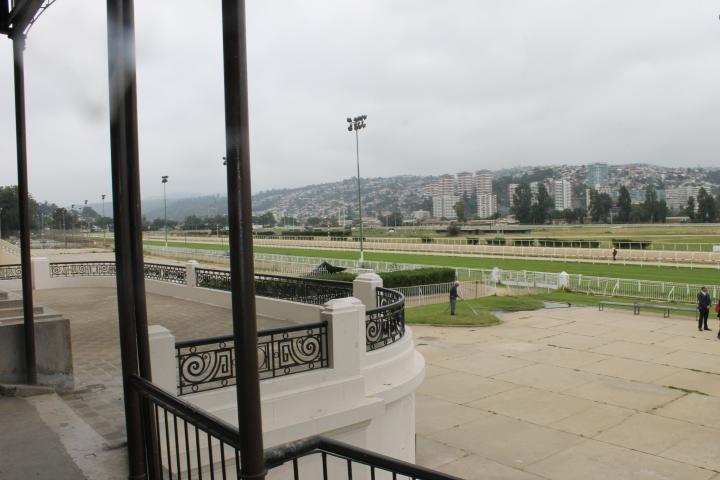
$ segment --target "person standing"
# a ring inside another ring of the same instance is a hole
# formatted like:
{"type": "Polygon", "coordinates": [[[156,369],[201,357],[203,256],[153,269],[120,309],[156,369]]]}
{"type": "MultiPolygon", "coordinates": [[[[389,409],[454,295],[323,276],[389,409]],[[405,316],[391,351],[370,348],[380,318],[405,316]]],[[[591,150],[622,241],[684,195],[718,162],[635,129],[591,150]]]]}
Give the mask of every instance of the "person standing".
{"type": "Polygon", "coordinates": [[[612,255],[613,261],[616,261],[617,251],[617,250],[614,246],[612,250],[612,255]]]}
{"type": "Polygon", "coordinates": [[[462,299],[462,296],[460,290],[460,285],[459,281],[455,281],[450,289],[450,314],[455,316],[457,299],[458,297],[462,299]]]}
{"type": "Polygon", "coordinates": [[[705,330],[707,331],[711,331],[707,324],[708,320],[710,306],[712,305],[712,300],[705,286],[703,286],[697,296],[699,317],[698,318],[698,330],[701,331],[705,330]]]}

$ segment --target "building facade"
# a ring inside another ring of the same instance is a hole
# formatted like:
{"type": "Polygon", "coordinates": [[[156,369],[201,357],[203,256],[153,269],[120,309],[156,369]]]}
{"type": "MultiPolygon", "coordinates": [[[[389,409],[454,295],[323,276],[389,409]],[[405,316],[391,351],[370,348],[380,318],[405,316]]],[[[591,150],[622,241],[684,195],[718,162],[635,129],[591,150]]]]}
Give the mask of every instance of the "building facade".
{"type": "Polygon", "coordinates": [[[490,218],[494,216],[497,212],[497,196],[494,194],[477,194],[477,214],[479,218],[484,219],[490,218]]]}
{"type": "Polygon", "coordinates": [[[455,205],[460,201],[460,197],[453,195],[439,195],[432,198],[433,206],[433,217],[437,218],[456,219],[455,205]]]}
{"type": "Polygon", "coordinates": [[[600,187],[607,187],[609,184],[609,168],[607,163],[597,163],[588,165],[587,182],[586,182],[589,187],[597,190],[600,187]]]}
{"type": "Polygon", "coordinates": [[[553,192],[555,207],[556,210],[572,209],[572,186],[570,182],[564,179],[562,180],[555,180],[553,183],[554,187],[553,192]]]}

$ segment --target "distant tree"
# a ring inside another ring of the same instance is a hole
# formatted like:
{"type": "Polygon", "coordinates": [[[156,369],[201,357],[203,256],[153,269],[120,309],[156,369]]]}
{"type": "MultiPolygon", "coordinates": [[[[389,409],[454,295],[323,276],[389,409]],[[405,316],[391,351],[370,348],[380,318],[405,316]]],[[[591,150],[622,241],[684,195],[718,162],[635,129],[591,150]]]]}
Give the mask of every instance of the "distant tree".
{"type": "Polygon", "coordinates": [[[577,218],[577,222],[583,224],[585,223],[585,220],[587,216],[587,209],[586,209],[582,207],[578,207],[573,209],[577,218]]]}
{"type": "Polygon", "coordinates": [[[569,224],[576,223],[578,219],[578,215],[576,211],[577,210],[570,209],[568,208],[561,211],[560,214],[562,219],[569,224]]]}
{"type": "Polygon", "coordinates": [[[99,215],[92,207],[84,206],[81,212],[81,216],[85,218],[96,219],[100,217],[100,213],[99,215]]]}
{"type": "MultiPolygon", "coordinates": [[[[16,185],[0,186],[0,207],[2,210],[0,213],[1,217],[0,219],[3,237],[9,236],[11,232],[15,232],[19,231],[19,214],[18,189],[16,185]]],[[[38,204],[30,195],[29,202],[30,229],[36,227],[38,204]]]]}
{"type": "Polygon", "coordinates": [[[545,224],[548,218],[550,211],[552,211],[554,207],[554,203],[548,192],[546,187],[543,183],[539,183],[538,188],[537,200],[535,204],[531,206],[531,215],[532,223],[537,224],[545,224]]]}
{"type": "Polygon", "coordinates": [[[590,202],[589,211],[591,218],[594,223],[607,223],[608,221],[609,214],[613,204],[612,199],[607,193],[598,193],[596,190],[592,189],[590,193],[590,202]]]}
{"type": "Polygon", "coordinates": [[[710,223],[715,221],[717,217],[717,210],[715,200],[704,188],[700,188],[697,198],[697,207],[696,220],[701,223],[710,223]]]}
{"type": "Polygon", "coordinates": [[[207,228],[207,220],[202,219],[194,215],[189,215],[191,216],[187,216],[183,222],[183,228],[186,230],[198,230],[207,228]]]}
{"type": "Polygon", "coordinates": [[[112,218],[108,217],[103,217],[101,216],[95,220],[95,225],[99,228],[112,230],[113,224],[114,223],[112,218]]]}
{"type": "Polygon", "coordinates": [[[664,222],[667,214],[667,206],[663,209],[658,201],[656,188],[653,184],[646,187],[645,196],[645,200],[643,204],[643,207],[646,213],[645,215],[648,221],[652,223],[660,222],[664,222]]]}
{"type": "Polygon", "coordinates": [[[253,218],[253,223],[261,225],[268,227],[275,227],[276,221],[273,212],[269,211],[263,214],[253,218]]]}
{"type": "Polygon", "coordinates": [[[323,224],[323,219],[319,217],[310,217],[305,220],[305,226],[308,227],[315,227],[319,226],[323,224]]]}
{"type": "Polygon", "coordinates": [[[687,201],[686,207],[683,209],[681,213],[686,216],[689,217],[690,221],[694,221],[695,217],[695,198],[691,196],[690,196],[687,201]]]}
{"type": "Polygon", "coordinates": [[[525,182],[521,182],[516,188],[513,194],[512,199],[511,214],[512,212],[520,223],[531,223],[532,219],[532,213],[531,209],[532,203],[532,195],[529,183],[525,182]]]}
{"type": "Polygon", "coordinates": [[[626,186],[622,186],[619,191],[619,194],[617,204],[618,210],[617,221],[621,223],[626,223],[630,221],[630,217],[632,209],[632,204],[630,195],[629,191],[626,186]]]}
{"type": "Polygon", "coordinates": [[[455,236],[459,235],[461,231],[460,227],[457,222],[453,221],[448,225],[447,229],[449,237],[450,236],[455,236]]]}
{"type": "Polygon", "coordinates": [[[477,215],[477,196],[472,195],[468,196],[463,196],[463,201],[465,205],[466,209],[466,217],[470,217],[476,215],[477,215]]]}
{"type": "Polygon", "coordinates": [[[388,215],[382,215],[378,217],[382,224],[387,227],[397,226],[401,226],[403,221],[403,215],[399,212],[393,212],[388,215]]]}
{"type": "Polygon", "coordinates": [[[465,222],[467,219],[467,208],[463,198],[461,200],[457,202],[454,206],[454,208],[458,222],[465,222]]]}

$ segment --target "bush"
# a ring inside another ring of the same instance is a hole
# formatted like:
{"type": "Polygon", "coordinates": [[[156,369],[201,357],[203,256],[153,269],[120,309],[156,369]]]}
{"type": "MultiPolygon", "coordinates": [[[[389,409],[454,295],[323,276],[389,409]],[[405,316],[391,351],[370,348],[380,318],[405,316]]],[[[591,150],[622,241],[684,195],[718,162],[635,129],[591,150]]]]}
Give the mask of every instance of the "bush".
{"type": "Polygon", "coordinates": [[[434,284],[451,282],[455,280],[455,270],[451,268],[437,267],[430,267],[412,270],[408,270],[392,272],[384,272],[379,274],[383,280],[383,285],[387,288],[434,284]]]}
{"type": "Polygon", "coordinates": [[[513,246],[528,246],[530,247],[535,245],[535,240],[533,239],[515,239],[517,240],[513,240],[513,246]]]}
{"type": "Polygon", "coordinates": [[[435,242],[434,241],[434,239],[430,237],[421,237],[421,243],[427,244],[435,242]]]}
{"type": "Polygon", "coordinates": [[[612,239],[612,243],[614,248],[621,249],[648,249],[652,245],[652,241],[640,241],[628,239],[612,239]]]}
{"type": "Polygon", "coordinates": [[[564,239],[563,240],[557,239],[552,239],[545,238],[541,239],[538,239],[538,245],[544,247],[557,247],[564,248],[562,247],[579,248],[598,248],[599,244],[599,241],[586,240],[564,239]]]}
{"type": "Polygon", "coordinates": [[[255,231],[255,236],[273,236],[275,235],[274,231],[257,231],[256,233],[255,231]]]}
{"type": "Polygon", "coordinates": [[[304,276],[304,278],[324,280],[343,281],[347,282],[351,282],[356,278],[356,274],[349,272],[335,272],[337,273],[315,274],[309,274],[304,276]]]}
{"type": "Polygon", "coordinates": [[[504,238],[493,238],[491,239],[486,239],[487,246],[488,245],[492,245],[501,246],[506,244],[506,239],[504,238]]]}
{"type": "Polygon", "coordinates": [[[479,243],[479,239],[477,238],[466,238],[466,241],[468,245],[478,245],[479,243]]]}

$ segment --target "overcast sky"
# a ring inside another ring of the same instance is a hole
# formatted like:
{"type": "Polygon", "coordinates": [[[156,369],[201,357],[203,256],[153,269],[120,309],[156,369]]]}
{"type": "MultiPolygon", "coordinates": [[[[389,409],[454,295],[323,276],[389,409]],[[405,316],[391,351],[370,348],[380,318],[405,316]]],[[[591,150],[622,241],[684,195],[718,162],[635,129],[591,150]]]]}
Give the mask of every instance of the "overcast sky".
{"type": "MultiPolygon", "coordinates": [[[[720,1],[698,0],[526,0],[361,0],[248,0],[252,175],[254,191],[338,180],[355,176],[355,136],[346,130],[345,117],[366,113],[368,127],[360,133],[361,176],[443,173],[521,165],[648,162],[666,165],[720,166],[720,1]]],[[[220,1],[136,0],[140,141],[143,197],[162,195],[160,175],[169,175],[168,193],[219,193],[224,191],[224,133],[220,1]]],[[[30,31],[26,53],[27,122],[30,189],[36,198],[63,204],[98,201],[102,193],[111,194],[110,179],[105,2],[97,0],[58,0],[30,31]]],[[[16,184],[11,43],[4,37],[0,41],[0,185],[16,184]]]]}

